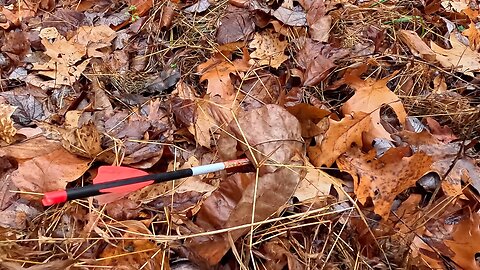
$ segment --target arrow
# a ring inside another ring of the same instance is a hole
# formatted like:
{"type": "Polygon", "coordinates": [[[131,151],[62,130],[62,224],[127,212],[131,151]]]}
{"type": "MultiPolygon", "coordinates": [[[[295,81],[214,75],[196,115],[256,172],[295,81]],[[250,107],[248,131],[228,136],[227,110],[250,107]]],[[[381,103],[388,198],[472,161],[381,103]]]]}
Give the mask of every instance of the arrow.
{"type": "Polygon", "coordinates": [[[113,166],[100,166],[97,175],[93,180],[93,184],[86,186],[54,191],[45,193],[41,203],[45,206],[48,206],[72,200],[85,198],[98,195],[112,193],[125,193],[132,192],[154,183],[159,183],[183,178],[192,176],[205,174],[224,170],[230,168],[238,167],[250,164],[248,158],[240,159],[200,166],[157,174],[149,174],[141,170],[129,167],[113,166]]]}

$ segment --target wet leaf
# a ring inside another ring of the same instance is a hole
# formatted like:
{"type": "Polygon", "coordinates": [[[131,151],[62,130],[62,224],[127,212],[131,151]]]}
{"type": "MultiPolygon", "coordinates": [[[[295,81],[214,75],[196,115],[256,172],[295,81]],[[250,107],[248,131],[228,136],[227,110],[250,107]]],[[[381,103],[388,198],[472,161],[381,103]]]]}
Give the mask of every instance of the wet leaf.
{"type": "Polygon", "coordinates": [[[274,68],[278,68],[282,63],[288,59],[284,52],[288,44],[287,40],[280,40],[280,34],[276,33],[268,29],[260,33],[256,33],[253,40],[249,45],[250,49],[251,48],[257,49],[251,54],[251,63],[257,62],[260,65],[268,65],[274,68]]]}
{"type": "Polygon", "coordinates": [[[336,121],[330,118],[329,119],[329,126],[327,131],[323,136],[321,135],[315,138],[316,142],[316,146],[309,146],[307,152],[312,164],[319,167],[325,165],[330,167],[341,154],[349,150],[353,144],[360,146],[363,145],[362,140],[362,134],[365,132],[369,132],[371,128],[370,126],[371,116],[368,114],[362,112],[358,112],[351,115],[347,115],[340,121],[336,121]]]}
{"type": "Polygon", "coordinates": [[[378,80],[370,78],[364,80],[360,79],[354,72],[346,75],[345,80],[351,87],[355,89],[355,93],[342,107],[342,112],[346,114],[353,112],[364,112],[371,115],[371,127],[370,134],[376,138],[380,138],[391,139],[389,134],[381,124],[380,109],[383,105],[388,105],[393,109],[401,125],[404,126],[407,115],[405,110],[401,101],[386,85],[391,78],[391,76],[378,80]]]}
{"type": "Polygon", "coordinates": [[[359,201],[364,205],[368,197],[372,198],[375,213],[386,219],[389,215],[392,204],[396,196],[405,190],[410,187],[415,186],[416,181],[429,171],[433,159],[424,153],[420,152],[408,157],[409,148],[390,148],[381,158],[375,159],[376,154],[374,150],[364,154],[357,148],[353,148],[337,160],[337,164],[341,170],[347,171],[354,178],[354,191],[359,201]]]}

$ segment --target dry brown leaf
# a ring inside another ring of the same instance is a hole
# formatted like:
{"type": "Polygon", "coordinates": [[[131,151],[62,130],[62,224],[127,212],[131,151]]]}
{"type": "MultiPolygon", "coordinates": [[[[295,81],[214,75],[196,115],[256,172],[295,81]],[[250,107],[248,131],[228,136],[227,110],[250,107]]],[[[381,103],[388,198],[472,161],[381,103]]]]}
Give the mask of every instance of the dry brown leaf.
{"type": "Polygon", "coordinates": [[[469,0],[442,0],[441,3],[442,7],[446,8],[445,9],[457,12],[463,12],[461,11],[467,8],[468,8],[469,2],[469,0]]]}
{"type": "Polygon", "coordinates": [[[335,48],[330,45],[314,41],[310,39],[306,39],[301,49],[298,54],[297,59],[299,64],[305,71],[303,82],[304,86],[314,86],[323,81],[336,66],[334,62],[339,59],[343,58],[349,54],[348,50],[335,48]]]}
{"type": "Polygon", "coordinates": [[[436,59],[436,55],[428,45],[420,38],[416,32],[408,30],[399,30],[398,35],[403,42],[408,46],[413,55],[414,55],[423,59],[427,61],[435,61],[436,59]]]}
{"type": "Polygon", "coordinates": [[[14,141],[14,137],[17,132],[17,131],[11,118],[12,115],[16,109],[16,107],[5,104],[0,104],[0,140],[4,141],[5,143],[10,144],[14,141]]]}
{"type": "Polygon", "coordinates": [[[403,131],[398,134],[404,142],[406,142],[423,152],[432,157],[433,163],[430,170],[437,172],[440,177],[444,177],[447,172],[450,172],[446,176],[446,181],[442,181],[442,188],[445,193],[450,196],[456,196],[462,193],[461,181],[469,183],[478,191],[480,191],[480,168],[474,159],[464,155],[457,160],[454,167],[450,170],[454,160],[455,160],[460,149],[460,143],[462,142],[446,144],[439,141],[429,133],[426,130],[420,133],[416,133],[407,131],[403,131]]]}
{"type": "Polygon", "coordinates": [[[250,60],[251,65],[256,62],[260,65],[268,65],[274,68],[278,68],[282,63],[288,59],[288,56],[284,54],[284,52],[289,43],[285,40],[281,41],[280,38],[280,34],[274,33],[271,29],[267,29],[267,30],[260,33],[255,33],[254,39],[250,42],[249,47],[256,49],[251,55],[252,60],[250,60]]]}
{"type": "MultiPolygon", "coordinates": [[[[205,231],[223,228],[227,228],[250,223],[252,219],[253,198],[256,194],[255,205],[255,221],[264,220],[277,211],[292,195],[299,181],[304,176],[303,171],[295,167],[283,166],[261,166],[257,184],[255,174],[251,173],[238,173],[222,181],[217,191],[213,192],[211,196],[207,198],[197,216],[196,223],[200,230],[205,231]]],[[[297,120],[282,107],[275,105],[267,105],[263,107],[247,112],[238,117],[238,127],[235,121],[230,125],[232,134],[241,140],[245,138],[249,145],[261,153],[254,152],[255,157],[258,162],[267,157],[281,164],[288,165],[299,165],[303,163],[299,157],[303,150],[303,142],[300,133],[300,126],[297,120]]],[[[216,265],[228,250],[230,246],[225,235],[218,235],[213,238],[207,237],[188,238],[186,246],[193,252],[191,258],[208,266],[216,265]]],[[[235,241],[249,230],[248,228],[230,231],[230,237],[235,241]]],[[[224,145],[225,141],[219,140],[219,149],[236,148],[237,141],[233,139],[234,145],[224,145]]],[[[240,143],[240,145],[249,156],[249,148],[240,143]]]]}
{"type": "Polygon", "coordinates": [[[0,149],[0,154],[4,156],[9,156],[16,159],[19,165],[17,170],[12,173],[12,182],[21,190],[36,192],[43,192],[61,189],[64,189],[68,183],[77,179],[85,173],[89,166],[89,160],[81,159],[65,150],[59,142],[48,140],[42,137],[38,137],[30,140],[0,149]]]}
{"type": "Polygon", "coordinates": [[[229,102],[227,103],[218,97],[212,97],[211,99],[207,99],[201,100],[196,101],[196,120],[194,125],[195,131],[194,135],[197,143],[202,146],[209,148],[211,147],[211,135],[219,129],[219,128],[227,126],[233,118],[233,115],[238,107],[235,103],[229,102]]]}
{"type": "MultiPolygon", "coordinates": [[[[233,121],[230,125],[233,135],[242,143],[238,143],[241,149],[252,159],[252,154],[254,155],[257,162],[268,160],[269,163],[287,164],[293,156],[302,152],[301,147],[304,143],[301,134],[300,122],[285,109],[277,105],[269,104],[263,107],[249,111],[238,117],[238,123],[233,121]]],[[[261,166],[261,172],[272,172],[278,169],[278,167],[272,166],[261,166]]],[[[236,140],[227,135],[228,138],[237,144],[236,140]]]]}
{"type": "Polygon", "coordinates": [[[102,266],[116,266],[120,269],[125,270],[131,270],[143,268],[147,270],[162,269],[170,270],[168,259],[168,256],[162,256],[156,253],[159,249],[155,242],[149,240],[148,238],[141,236],[141,234],[147,235],[152,235],[149,229],[141,221],[135,220],[129,220],[127,221],[123,221],[118,225],[124,225],[123,231],[125,232],[116,245],[109,245],[102,251],[99,257],[104,259],[98,260],[97,265],[102,266]]]}
{"type": "Polygon", "coordinates": [[[16,193],[12,192],[17,190],[11,180],[11,174],[16,168],[15,161],[4,156],[0,158],[0,211],[4,210],[12,204],[18,196],[16,193]]]}
{"type": "MultiPolygon", "coordinates": [[[[304,202],[308,200],[313,199],[319,196],[325,196],[329,195],[332,185],[337,189],[341,186],[342,181],[339,179],[329,175],[323,171],[314,167],[313,165],[308,162],[305,163],[307,173],[304,179],[301,180],[298,186],[295,191],[294,195],[300,202],[304,202]]],[[[339,194],[343,194],[340,191],[339,194]]]]}
{"type": "Polygon", "coordinates": [[[435,138],[444,143],[448,143],[452,141],[457,140],[458,138],[453,132],[451,128],[446,125],[442,126],[433,118],[431,117],[426,117],[425,120],[428,126],[431,133],[435,138]]]}
{"type": "Polygon", "coordinates": [[[231,73],[235,74],[239,74],[239,72],[244,72],[249,70],[250,66],[248,63],[248,57],[245,53],[242,59],[238,59],[231,61],[225,58],[224,54],[218,53],[212,56],[208,61],[201,64],[197,67],[197,71],[201,76],[200,81],[208,80],[207,93],[212,97],[217,95],[226,100],[233,100],[235,97],[235,90],[230,75],[231,73]]]}
{"type": "Polygon", "coordinates": [[[355,93],[342,107],[342,112],[345,114],[362,111],[371,115],[371,127],[370,134],[376,138],[380,138],[391,139],[390,135],[381,124],[380,110],[383,105],[388,105],[393,109],[401,125],[404,126],[407,114],[400,99],[386,86],[387,82],[391,79],[391,76],[378,80],[370,78],[363,80],[357,76],[354,72],[345,75],[345,82],[355,89],[355,93]]]}
{"type": "Polygon", "coordinates": [[[46,49],[45,54],[49,56],[50,60],[45,64],[34,63],[34,70],[38,70],[40,74],[55,79],[49,82],[48,87],[58,87],[62,85],[72,85],[80,76],[88,65],[90,59],[82,60],[83,56],[94,57],[100,57],[105,55],[97,50],[111,45],[112,40],[116,37],[116,33],[106,25],[94,26],[96,27],[84,26],[79,28],[74,36],[68,40],[59,33],[57,29],[53,27],[45,28],[40,31],[41,42],[46,49]]]}
{"type": "Polygon", "coordinates": [[[301,103],[287,108],[287,110],[299,120],[302,130],[302,137],[309,138],[320,135],[323,131],[322,128],[317,125],[322,119],[331,114],[329,111],[322,109],[316,107],[305,103],[301,103]]]}
{"type": "Polygon", "coordinates": [[[49,87],[53,87],[63,85],[72,85],[80,76],[85,69],[89,62],[89,60],[81,60],[86,53],[86,49],[84,45],[74,42],[74,40],[68,41],[54,28],[45,28],[40,32],[40,36],[42,39],[42,43],[46,49],[45,54],[49,56],[50,60],[46,64],[34,63],[33,70],[38,70],[40,74],[55,79],[49,87]],[[55,41],[50,41],[51,38],[55,41]]]}
{"type": "Polygon", "coordinates": [[[480,54],[474,51],[467,46],[460,42],[454,34],[450,34],[450,42],[452,46],[452,49],[445,49],[437,45],[433,41],[429,42],[432,49],[437,55],[436,58],[439,63],[445,68],[451,68],[459,72],[461,72],[467,75],[474,76],[473,72],[480,70],[480,54]]]}
{"type": "Polygon", "coordinates": [[[255,26],[253,18],[247,10],[230,5],[226,9],[226,14],[221,18],[219,27],[217,29],[216,35],[216,39],[219,44],[225,44],[239,41],[240,40],[247,40],[254,31],[255,30],[255,26]]]}
{"type": "Polygon", "coordinates": [[[286,236],[281,238],[277,237],[276,238],[270,239],[267,242],[263,243],[260,249],[262,253],[267,259],[264,268],[270,270],[280,270],[284,269],[295,270],[301,270],[305,268],[303,264],[301,264],[296,254],[291,252],[292,244],[286,236]]]}
{"type": "Polygon", "coordinates": [[[101,136],[93,122],[91,122],[84,124],[79,123],[79,120],[82,115],[83,111],[68,111],[65,116],[65,128],[56,128],[62,137],[62,143],[65,149],[74,154],[89,158],[93,158],[100,154],[103,150],[101,146],[101,136]]]}
{"type": "Polygon", "coordinates": [[[359,148],[353,148],[337,160],[337,164],[340,169],[347,172],[353,177],[354,185],[354,191],[359,201],[364,205],[368,197],[372,198],[375,213],[386,219],[388,218],[392,204],[396,196],[405,190],[410,187],[415,186],[416,181],[429,171],[432,163],[432,158],[421,152],[417,153],[409,157],[405,156],[410,152],[409,148],[391,148],[381,157],[376,160],[376,154],[374,150],[364,155],[359,148]]]}
{"type": "Polygon", "coordinates": [[[314,1],[310,1],[299,1],[306,11],[307,15],[306,16],[307,23],[309,27],[309,33],[311,38],[316,41],[323,42],[328,42],[329,37],[329,33],[331,29],[332,19],[332,15],[327,15],[327,8],[324,0],[314,1]]]}
{"type": "Polygon", "coordinates": [[[468,29],[464,30],[461,34],[467,37],[468,37],[469,41],[470,48],[475,51],[478,51],[480,48],[480,34],[478,30],[473,22],[471,22],[468,29]]]}
{"type": "Polygon", "coordinates": [[[28,267],[24,267],[20,264],[12,262],[0,262],[1,269],[10,270],[55,270],[57,269],[68,270],[72,268],[75,262],[72,258],[71,260],[57,261],[52,261],[45,263],[28,267]]]}
{"type": "Polygon", "coordinates": [[[371,120],[371,115],[362,112],[358,112],[350,115],[346,115],[341,121],[336,121],[330,118],[329,119],[329,127],[327,131],[324,135],[320,135],[315,138],[316,142],[316,146],[309,146],[307,152],[311,162],[318,167],[325,165],[330,167],[340,155],[350,149],[353,143],[361,147],[362,143],[362,136],[363,132],[369,132],[371,128],[370,124],[371,120]]]}

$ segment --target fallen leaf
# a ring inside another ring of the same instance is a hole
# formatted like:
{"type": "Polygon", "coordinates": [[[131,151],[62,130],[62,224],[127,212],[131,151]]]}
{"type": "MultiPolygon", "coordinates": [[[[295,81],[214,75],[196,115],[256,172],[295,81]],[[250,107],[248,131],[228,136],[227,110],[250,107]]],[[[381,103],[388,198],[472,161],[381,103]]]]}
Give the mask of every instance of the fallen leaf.
{"type": "MultiPolygon", "coordinates": [[[[305,26],[306,24],[306,15],[303,10],[302,10],[297,7],[288,7],[288,8],[283,5],[272,12],[271,13],[272,15],[280,21],[287,25],[292,26],[305,26]]],[[[287,2],[289,1],[283,1],[285,2],[283,3],[287,2]]]]}
{"type": "Polygon", "coordinates": [[[65,118],[66,118],[65,122],[68,123],[70,122],[70,126],[66,124],[64,128],[56,128],[62,137],[62,143],[65,149],[74,154],[89,158],[94,158],[102,152],[103,150],[101,146],[101,136],[93,122],[91,122],[84,124],[79,123],[79,120],[82,115],[83,111],[70,111],[66,113],[65,118]]]}
{"type": "Polygon", "coordinates": [[[248,71],[251,68],[245,53],[242,59],[238,59],[231,61],[225,58],[224,54],[218,53],[212,56],[208,61],[201,64],[197,67],[197,72],[201,74],[200,81],[208,80],[207,93],[212,97],[217,95],[225,100],[233,100],[235,96],[235,91],[230,74],[248,71]]]}
{"type": "Polygon", "coordinates": [[[412,53],[413,55],[421,58],[427,61],[434,61],[436,60],[436,56],[435,52],[431,50],[426,43],[420,38],[416,32],[408,30],[399,30],[398,35],[401,41],[405,43],[412,53]]]}
{"type": "MultiPolygon", "coordinates": [[[[258,178],[258,183],[255,183],[255,174],[236,174],[222,181],[218,190],[208,197],[197,215],[196,223],[205,231],[210,231],[215,229],[230,228],[250,223],[252,219],[252,213],[254,196],[256,195],[255,214],[254,222],[265,220],[278,210],[278,208],[285,204],[292,195],[301,177],[298,171],[283,167],[272,173],[268,173],[258,178]],[[277,180],[282,178],[282,182],[277,180]]],[[[199,237],[187,239],[186,246],[195,254],[190,258],[196,261],[211,266],[217,264],[230,248],[226,235],[220,235],[213,239],[208,237],[199,237]]],[[[244,228],[230,231],[230,235],[234,242],[251,229],[244,228]]]]}
{"type": "Polygon", "coordinates": [[[216,97],[213,97],[209,99],[199,100],[195,102],[196,106],[196,114],[194,126],[195,136],[196,142],[200,145],[209,148],[211,147],[211,142],[212,134],[221,128],[225,127],[230,123],[233,118],[233,115],[238,107],[234,105],[230,102],[227,103],[220,98],[216,97]]]}
{"type": "Polygon", "coordinates": [[[19,63],[27,54],[30,50],[30,43],[28,39],[26,34],[22,31],[23,32],[8,31],[10,32],[5,33],[5,39],[3,44],[0,50],[10,57],[15,63],[19,63]]]}
{"type": "Polygon", "coordinates": [[[360,146],[362,145],[362,134],[371,130],[370,121],[371,123],[371,117],[369,114],[361,112],[357,112],[346,116],[340,121],[336,121],[329,117],[329,126],[327,131],[323,136],[321,135],[315,138],[316,142],[316,146],[309,146],[307,149],[308,156],[313,164],[318,167],[325,165],[330,167],[341,154],[349,150],[353,144],[360,146]]]}
{"type": "Polygon", "coordinates": [[[460,42],[454,34],[450,34],[450,42],[452,46],[452,49],[445,49],[437,45],[433,41],[429,42],[432,49],[437,55],[436,58],[439,63],[445,68],[451,68],[457,71],[473,77],[474,76],[473,72],[480,70],[480,55],[476,52],[472,50],[467,46],[460,42]]]}
{"type": "Polygon", "coordinates": [[[461,12],[465,9],[468,8],[469,1],[467,0],[444,0],[440,2],[442,6],[443,7],[448,10],[452,10],[456,12],[461,12]]]}
{"type": "Polygon", "coordinates": [[[314,86],[324,80],[332,70],[336,66],[334,62],[348,55],[348,51],[344,49],[337,49],[328,44],[316,42],[310,39],[306,39],[304,44],[297,55],[298,64],[305,70],[303,81],[303,86],[314,86]]]}
{"type": "Polygon", "coordinates": [[[424,152],[432,158],[433,162],[431,166],[431,171],[437,172],[441,178],[445,176],[446,181],[442,181],[442,190],[449,196],[456,196],[462,193],[461,181],[468,182],[478,191],[480,191],[480,169],[473,158],[464,155],[459,158],[451,170],[450,169],[459,152],[461,142],[445,144],[439,141],[427,131],[416,133],[407,131],[403,131],[397,134],[402,138],[402,141],[406,142],[415,147],[416,150],[424,152]]]}
{"type": "Polygon", "coordinates": [[[139,20],[137,19],[132,19],[135,18],[139,18],[147,14],[154,5],[154,1],[152,0],[132,0],[128,2],[130,4],[127,10],[129,14],[128,15],[127,20],[126,20],[119,24],[111,28],[116,31],[117,31],[129,24],[139,20]]]}
{"type": "Polygon", "coordinates": [[[94,26],[96,27],[86,26],[78,27],[76,36],[73,37],[75,43],[81,44],[85,46],[87,51],[86,52],[87,57],[101,57],[105,54],[97,50],[110,46],[113,40],[117,36],[116,32],[109,27],[105,25],[94,26]]]}
{"type": "Polygon", "coordinates": [[[480,230],[479,226],[480,222],[480,214],[476,213],[471,213],[469,217],[463,218],[459,223],[455,225],[452,234],[451,232],[452,239],[445,238],[444,241],[445,245],[451,249],[456,254],[451,259],[460,267],[463,269],[475,269],[479,267],[479,264],[477,258],[478,251],[480,250],[480,230]]]}
{"type": "Polygon", "coordinates": [[[46,118],[44,107],[40,100],[30,94],[26,93],[17,93],[14,91],[8,91],[0,94],[1,96],[6,98],[9,104],[16,107],[16,109],[11,117],[15,122],[24,126],[27,126],[31,124],[35,121],[40,121],[46,118]]]}
{"type": "MultiPolygon", "coordinates": [[[[77,80],[78,80],[81,74],[85,69],[89,61],[89,60],[80,61],[86,53],[86,49],[84,45],[74,42],[73,38],[71,42],[67,41],[57,30],[57,34],[53,42],[46,38],[42,38],[42,44],[43,44],[46,49],[45,54],[49,56],[50,60],[46,63],[42,64],[38,63],[34,63],[33,70],[37,70],[39,74],[46,76],[55,80],[52,86],[71,85],[77,80]]],[[[47,28],[47,30],[43,29],[40,34],[41,38],[45,32],[49,32],[48,38],[50,38],[50,32],[52,29],[47,28]]]]}
{"type": "Polygon", "coordinates": [[[288,59],[284,52],[289,43],[285,40],[281,41],[280,38],[280,34],[274,33],[271,29],[267,29],[267,30],[260,33],[255,33],[254,39],[250,42],[249,47],[256,49],[251,55],[252,60],[249,62],[252,64],[256,62],[260,65],[268,65],[274,68],[278,68],[282,63],[288,59]]]}
{"type": "Polygon", "coordinates": [[[209,0],[198,0],[196,3],[184,9],[183,11],[189,13],[200,13],[205,11],[209,8],[211,4],[210,4],[209,0]]]}
{"type": "Polygon", "coordinates": [[[337,160],[337,164],[340,169],[347,172],[353,177],[354,185],[354,191],[358,199],[362,204],[366,203],[368,197],[372,198],[375,213],[387,219],[389,215],[394,198],[409,187],[415,186],[416,181],[429,171],[432,163],[432,158],[425,153],[419,152],[409,157],[405,156],[409,153],[409,148],[398,148],[391,148],[381,157],[376,159],[376,152],[373,150],[364,155],[358,148],[353,148],[337,160]]]}
{"type": "Polygon", "coordinates": [[[253,109],[261,107],[265,104],[275,104],[279,97],[282,89],[281,83],[278,77],[273,75],[270,73],[263,73],[259,70],[253,78],[245,79],[242,82],[241,89],[242,87],[242,94],[239,98],[242,108],[247,111],[253,109]],[[246,95],[242,98],[243,94],[246,95]]]}
{"type": "Polygon", "coordinates": [[[311,138],[319,135],[323,132],[322,128],[317,125],[320,121],[332,113],[329,111],[315,107],[315,106],[304,103],[301,103],[296,105],[288,107],[287,110],[299,120],[301,126],[302,132],[302,137],[307,138],[311,138]]]}
{"type": "Polygon", "coordinates": [[[18,194],[11,192],[17,190],[13,184],[11,180],[11,174],[16,168],[15,160],[7,157],[0,157],[0,211],[4,210],[12,204],[18,198],[18,194]]]}
{"type": "Polygon", "coordinates": [[[265,265],[264,264],[265,269],[276,270],[286,269],[293,270],[300,270],[305,268],[300,262],[298,257],[289,250],[292,246],[291,242],[285,237],[275,237],[277,238],[270,239],[266,242],[261,245],[260,250],[263,256],[267,258],[265,265]]]}
{"type": "Polygon", "coordinates": [[[323,42],[328,42],[330,29],[331,31],[332,17],[329,15],[327,15],[327,8],[324,1],[320,0],[321,1],[299,1],[306,11],[306,20],[309,27],[309,33],[311,38],[316,41],[323,42]]]}
{"type": "Polygon", "coordinates": [[[342,187],[341,186],[342,181],[339,179],[329,175],[320,169],[316,168],[308,162],[305,163],[307,175],[300,182],[295,191],[294,195],[300,202],[304,202],[318,197],[325,196],[329,196],[332,185],[336,188],[342,187]]]}
{"type": "MultiPolygon", "coordinates": [[[[229,125],[233,136],[238,139],[241,143],[237,142],[233,137],[226,135],[230,140],[234,140],[251,160],[256,160],[257,162],[266,161],[269,163],[284,164],[289,162],[293,156],[301,152],[301,147],[304,143],[301,134],[301,130],[299,121],[285,109],[277,105],[268,104],[263,107],[246,112],[238,117],[238,122],[234,121],[229,125]]],[[[262,166],[260,169],[261,173],[268,172],[274,172],[279,167],[271,166],[262,166]]]]}
{"type": "Polygon", "coordinates": [[[16,109],[16,107],[5,104],[0,104],[0,140],[4,141],[7,144],[11,144],[14,140],[15,134],[17,133],[17,129],[14,126],[14,124],[11,118],[13,113],[16,109]]]}
{"type": "Polygon", "coordinates": [[[59,142],[48,140],[43,137],[38,137],[0,149],[0,154],[4,156],[8,156],[16,159],[18,163],[18,169],[12,173],[12,182],[21,190],[35,192],[44,192],[61,189],[64,189],[68,183],[77,179],[85,173],[89,166],[89,160],[81,159],[65,150],[59,142]]]}
{"type": "Polygon", "coordinates": [[[425,120],[429,128],[431,133],[435,138],[444,143],[448,143],[452,141],[457,140],[458,138],[453,132],[451,128],[446,125],[442,126],[433,118],[431,117],[426,117],[425,120]]]}
{"type": "Polygon", "coordinates": [[[161,256],[161,254],[156,254],[160,249],[155,242],[148,239],[148,236],[152,234],[148,228],[140,221],[137,220],[121,221],[118,225],[122,226],[123,234],[115,245],[108,245],[101,253],[99,257],[103,259],[96,261],[98,266],[122,266],[118,269],[129,270],[138,269],[142,268],[148,270],[158,269],[162,268],[167,270],[170,269],[168,261],[168,256],[161,256]]]}
{"type": "Polygon", "coordinates": [[[478,51],[480,48],[480,34],[478,30],[473,22],[471,22],[468,29],[464,30],[461,34],[467,37],[468,37],[470,48],[474,51],[478,51]]]}
{"type": "Polygon", "coordinates": [[[380,110],[383,105],[387,105],[391,107],[395,113],[401,125],[404,126],[407,115],[405,110],[401,101],[385,84],[393,77],[391,76],[378,80],[370,78],[363,80],[352,72],[345,76],[345,82],[355,89],[355,94],[350,99],[346,101],[342,107],[342,112],[345,114],[349,114],[352,112],[364,112],[371,115],[371,127],[370,134],[375,138],[380,138],[391,139],[389,134],[381,124],[380,110]]]}
{"type": "Polygon", "coordinates": [[[220,24],[217,30],[216,35],[216,39],[219,44],[225,44],[235,42],[241,40],[247,40],[254,31],[255,29],[255,25],[252,17],[247,10],[230,5],[227,8],[226,13],[220,20],[220,24]]]}

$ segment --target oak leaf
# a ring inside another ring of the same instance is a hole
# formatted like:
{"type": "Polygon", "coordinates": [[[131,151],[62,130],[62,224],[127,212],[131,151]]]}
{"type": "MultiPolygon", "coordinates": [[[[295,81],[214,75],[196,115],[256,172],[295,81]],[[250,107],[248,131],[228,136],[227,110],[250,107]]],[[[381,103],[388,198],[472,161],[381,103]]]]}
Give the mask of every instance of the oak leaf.
{"type": "Polygon", "coordinates": [[[440,177],[445,177],[446,181],[442,181],[442,188],[445,193],[450,196],[456,196],[462,193],[461,181],[470,183],[477,191],[480,191],[480,168],[476,163],[475,159],[464,155],[457,159],[457,156],[461,147],[461,142],[444,144],[438,140],[431,134],[426,131],[420,133],[416,133],[407,131],[403,131],[398,134],[404,142],[406,142],[415,147],[419,151],[421,151],[432,157],[433,163],[431,166],[431,171],[437,172],[440,177]]]}
{"type": "Polygon", "coordinates": [[[14,137],[17,131],[11,118],[12,115],[16,109],[16,107],[5,104],[0,104],[0,140],[4,141],[5,143],[10,144],[14,141],[14,137]]]}
{"type": "Polygon", "coordinates": [[[338,159],[337,164],[340,169],[347,172],[353,177],[354,185],[354,191],[359,201],[364,204],[369,196],[374,204],[374,212],[387,220],[394,198],[409,187],[415,186],[416,181],[429,171],[433,160],[425,153],[419,152],[409,157],[406,156],[410,151],[408,147],[400,147],[387,150],[384,155],[377,159],[375,149],[365,154],[363,154],[359,148],[353,148],[338,159]]]}
{"type": "Polygon", "coordinates": [[[362,145],[362,136],[363,132],[367,132],[371,129],[370,125],[371,117],[369,114],[361,112],[356,112],[346,116],[340,121],[336,121],[330,118],[329,119],[329,127],[326,133],[322,136],[318,136],[315,138],[316,142],[316,146],[309,146],[307,150],[308,155],[312,163],[317,167],[325,165],[330,167],[340,155],[350,149],[353,143],[360,146],[362,145]]]}
{"type": "Polygon", "coordinates": [[[289,43],[285,40],[281,41],[280,38],[280,34],[274,32],[270,29],[269,29],[260,33],[256,33],[251,43],[250,41],[249,47],[257,49],[251,54],[252,61],[251,59],[250,63],[258,62],[259,65],[268,65],[274,68],[278,68],[282,63],[288,59],[288,56],[284,54],[284,52],[289,43]],[[256,61],[253,59],[257,59],[256,61]]]}
{"type": "Polygon", "coordinates": [[[212,97],[217,95],[226,100],[233,100],[235,97],[235,91],[230,74],[238,74],[249,70],[250,66],[248,63],[248,57],[245,53],[242,59],[237,59],[232,61],[220,53],[215,54],[208,60],[197,67],[197,72],[201,75],[200,82],[208,80],[207,93],[212,97]]]}
{"type": "Polygon", "coordinates": [[[468,37],[470,48],[475,51],[478,51],[480,48],[480,34],[478,30],[473,22],[471,22],[468,29],[464,30],[461,34],[467,37],[468,37]]]}
{"type": "Polygon", "coordinates": [[[380,110],[383,105],[389,105],[394,111],[401,125],[405,124],[407,114],[400,99],[386,85],[391,78],[390,76],[380,80],[377,80],[370,78],[363,80],[356,74],[353,72],[345,76],[345,82],[355,89],[355,93],[342,107],[342,112],[345,114],[361,111],[366,113],[371,114],[371,135],[376,138],[380,138],[391,139],[389,134],[381,124],[380,110]]]}
{"type": "Polygon", "coordinates": [[[445,49],[437,45],[432,41],[430,43],[432,50],[437,54],[436,58],[439,63],[445,68],[451,68],[457,71],[473,77],[474,76],[473,72],[480,70],[480,54],[479,54],[463,44],[458,39],[453,33],[450,36],[451,49],[445,49]]]}

